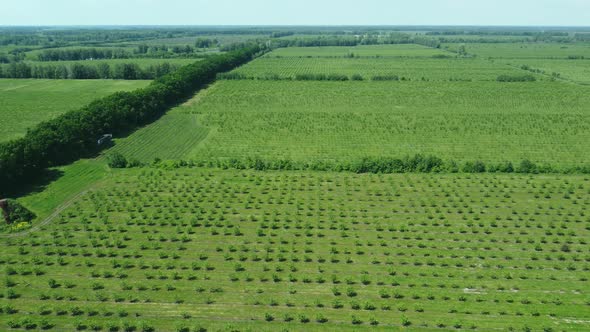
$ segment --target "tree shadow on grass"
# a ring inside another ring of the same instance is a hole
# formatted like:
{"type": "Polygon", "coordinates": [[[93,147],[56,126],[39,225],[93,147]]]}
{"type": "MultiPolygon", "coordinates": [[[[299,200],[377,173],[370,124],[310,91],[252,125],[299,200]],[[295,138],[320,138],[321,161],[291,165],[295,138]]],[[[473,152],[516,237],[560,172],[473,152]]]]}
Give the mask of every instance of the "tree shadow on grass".
{"type": "Polygon", "coordinates": [[[36,176],[29,178],[27,182],[21,184],[17,187],[13,188],[9,188],[6,192],[6,197],[21,197],[32,194],[37,193],[44,191],[46,187],[63,176],[64,172],[58,169],[44,169],[36,176]]]}

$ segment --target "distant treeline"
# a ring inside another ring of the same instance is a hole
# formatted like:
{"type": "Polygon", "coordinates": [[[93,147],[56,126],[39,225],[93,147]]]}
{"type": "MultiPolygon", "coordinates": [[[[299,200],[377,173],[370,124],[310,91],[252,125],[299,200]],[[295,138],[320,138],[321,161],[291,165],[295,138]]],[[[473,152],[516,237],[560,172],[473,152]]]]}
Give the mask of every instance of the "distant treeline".
{"type": "MultiPolygon", "coordinates": [[[[112,59],[149,58],[194,57],[203,57],[206,55],[202,52],[197,52],[196,48],[190,45],[179,46],[151,45],[142,44],[131,50],[119,48],[75,48],[47,49],[40,51],[37,56],[37,61],[70,61],[89,60],[112,59]]],[[[199,46],[209,45],[208,47],[213,45],[214,40],[201,39],[196,42],[199,46]]]]}
{"type": "Polygon", "coordinates": [[[430,47],[437,48],[441,47],[438,39],[426,36],[416,35],[412,35],[401,33],[388,33],[390,34],[372,35],[374,34],[358,35],[328,36],[308,37],[285,39],[276,39],[272,41],[273,47],[306,47],[329,46],[346,46],[369,45],[392,44],[418,44],[430,47]]]}
{"type": "MultiPolygon", "coordinates": [[[[66,46],[73,43],[90,45],[102,43],[107,43],[128,42],[149,40],[178,38],[212,34],[254,34],[257,32],[245,29],[240,30],[236,29],[212,29],[192,27],[186,27],[168,28],[164,27],[154,28],[130,28],[126,29],[114,28],[112,29],[99,27],[91,29],[87,28],[75,29],[49,29],[42,27],[7,27],[5,28],[0,28],[0,45],[23,45],[53,47],[66,46]]],[[[270,31],[261,31],[259,33],[270,34],[270,31]]]]}
{"type": "Polygon", "coordinates": [[[68,64],[29,64],[22,62],[6,65],[0,65],[0,78],[27,78],[50,79],[112,79],[135,80],[145,80],[158,78],[168,74],[178,69],[180,65],[165,62],[158,64],[152,65],[142,68],[136,63],[119,63],[112,66],[105,62],[85,64],[80,63],[68,64]]]}
{"type": "Polygon", "coordinates": [[[0,195],[6,195],[17,190],[32,179],[40,175],[46,168],[68,163],[97,152],[100,148],[97,144],[97,138],[106,133],[121,135],[141,125],[155,120],[169,108],[213,81],[218,73],[228,71],[249,61],[261,50],[257,45],[233,52],[210,57],[206,60],[185,66],[151,83],[148,87],[130,92],[119,92],[97,100],[78,110],[68,112],[54,119],[43,122],[28,131],[25,137],[0,144],[0,195]]]}
{"type": "MultiPolygon", "coordinates": [[[[444,160],[435,156],[417,154],[401,158],[381,157],[367,157],[352,161],[336,161],[320,160],[308,162],[298,162],[287,159],[267,159],[255,158],[200,161],[171,160],[163,161],[156,158],[151,164],[170,168],[191,167],[213,167],[239,169],[250,169],[262,171],[269,170],[306,170],[363,173],[388,174],[399,173],[516,173],[529,174],[552,173],[573,173],[590,174],[590,165],[570,167],[555,167],[548,165],[540,165],[526,159],[514,165],[512,162],[488,163],[481,161],[468,161],[460,163],[452,160],[444,160]]],[[[129,161],[124,156],[117,154],[109,158],[111,167],[116,168],[150,166],[136,161],[129,161]]]]}
{"type": "Polygon", "coordinates": [[[124,49],[116,48],[109,49],[89,48],[79,48],[77,49],[47,49],[40,52],[37,56],[39,61],[71,61],[95,59],[127,59],[132,55],[124,49]]]}
{"type": "Polygon", "coordinates": [[[483,36],[545,36],[549,37],[558,36],[568,36],[570,33],[563,31],[521,31],[499,30],[494,31],[470,30],[445,30],[441,31],[434,31],[426,32],[425,35],[439,36],[454,35],[460,35],[483,36]]]}

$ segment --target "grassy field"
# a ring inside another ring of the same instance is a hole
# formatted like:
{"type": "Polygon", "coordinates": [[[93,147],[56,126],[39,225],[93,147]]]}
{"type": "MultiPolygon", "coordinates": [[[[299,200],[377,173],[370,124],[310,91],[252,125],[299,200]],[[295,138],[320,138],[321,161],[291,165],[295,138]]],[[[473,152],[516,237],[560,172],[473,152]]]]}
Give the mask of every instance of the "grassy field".
{"type": "Polygon", "coordinates": [[[332,82],[268,81],[238,81],[219,81],[203,95],[198,95],[193,103],[181,107],[163,118],[163,122],[139,131],[135,134],[143,139],[124,143],[137,148],[124,150],[131,157],[145,160],[153,150],[150,144],[143,144],[146,131],[157,133],[156,137],[166,146],[176,139],[180,146],[187,142],[199,142],[189,150],[183,148],[182,158],[203,161],[234,158],[290,159],[295,161],[328,160],[347,161],[369,156],[384,156],[401,157],[418,153],[436,155],[444,159],[462,161],[519,162],[524,159],[555,165],[568,166],[589,162],[590,150],[586,142],[589,138],[590,115],[586,109],[590,96],[585,88],[558,82],[509,83],[489,82],[332,82]],[[198,121],[191,125],[188,120],[179,132],[173,124],[176,113],[196,114],[198,121]],[[203,140],[203,127],[210,131],[203,140]],[[189,131],[194,137],[192,141],[187,137],[189,131]]]}
{"type": "Polygon", "coordinates": [[[155,159],[170,160],[185,158],[209,133],[209,129],[204,127],[199,124],[197,115],[186,112],[182,112],[182,107],[169,112],[158,121],[147,126],[124,138],[116,140],[116,146],[108,151],[111,153],[119,153],[142,162],[151,162],[155,159]]]}
{"type": "Polygon", "coordinates": [[[312,58],[296,57],[282,58],[272,57],[275,53],[280,54],[280,50],[270,53],[270,56],[257,59],[233,72],[251,78],[264,78],[277,76],[283,79],[288,78],[295,78],[299,75],[310,74],[342,74],[350,78],[354,75],[359,75],[364,79],[370,79],[375,76],[389,76],[394,75],[404,80],[455,81],[459,80],[466,81],[495,81],[499,75],[520,75],[522,71],[502,64],[498,64],[482,59],[461,59],[403,58],[312,58]]]}
{"type": "Polygon", "coordinates": [[[1,239],[5,277],[0,325],[38,328],[103,330],[151,327],[166,330],[197,326],[211,330],[249,329],[259,331],[360,330],[406,328],[422,330],[453,329],[501,330],[526,328],[581,331],[590,329],[589,297],[587,293],[589,221],[586,210],[590,200],[590,178],[579,176],[450,175],[354,175],[343,173],[227,171],[208,169],[181,169],[168,171],[149,169],[117,171],[97,188],[86,193],[43,230],[24,238],[1,239]]]}
{"type": "Polygon", "coordinates": [[[67,111],[79,108],[95,99],[119,91],[128,91],[146,86],[149,82],[145,81],[85,80],[46,80],[24,79],[0,79],[0,129],[0,141],[5,141],[23,136],[27,129],[42,121],[50,119],[67,111]]]}
{"type": "Polygon", "coordinates": [[[448,56],[454,56],[454,54],[449,52],[420,45],[410,44],[403,44],[401,45],[362,45],[351,47],[295,47],[278,49],[265,56],[270,57],[344,57],[352,55],[362,57],[419,57],[448,56]]]}

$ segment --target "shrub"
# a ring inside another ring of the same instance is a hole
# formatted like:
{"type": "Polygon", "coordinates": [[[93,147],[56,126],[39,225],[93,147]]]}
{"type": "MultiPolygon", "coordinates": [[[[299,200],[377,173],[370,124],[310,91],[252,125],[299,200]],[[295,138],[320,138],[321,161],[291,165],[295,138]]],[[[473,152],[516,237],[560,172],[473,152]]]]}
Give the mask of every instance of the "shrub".
{"type": "Polygon", "coordinates": [[[127,164],[127,159],[121,154],[116,152],[111,154],[107,157],[109,167],[114,168],[126,168],[128,163],[127,164]]]}
{"type": "Polygon", "coordinates": [[[374,81],[398,81],[400,80],[399,76],[395,75],[376,75],[372,77],[373,82],[374,81]]]}
{"type": "Polygon", "coordinates": [[[354,325],[358,325],[362,324],[362,321],[358,318],[356,316],[352,316],[351,324],[352,323],[354,325]]]}
{"type": "MultiPolygon", "coordinates": [[[[22,205],[17,201],[13,199],[7,199],[6,204],[6,208],[7,212],[8,222],[13,223],[29,222],[35,218],[35,214],[30,211],[22,205]]],[[[0,209],[0,220],[2,217],[2,212],[0,209]]]]}
{"type": "Polygon", "coordinates": [[[501,75],[497,77],[497,81],[500,82],[531,82],[536,81],[536,79],[533,75],[527,74],[523,75],[501,75]]]}
{"type": "Polygon", "coordinates": [[[404,315],[402,315],[401,320],[401,324],[406,327],[411,325],[412,324],[410,320],[404,315]]]}
{"type": "Polygon", "coordinates": [[[486,171],[486,167],[484,163],[481,161],[477,161],[473,162],[466,162],[463,167],[463,172],[470,173],[482,173],[486,171]]]}
{"type": "Polygon", "coordinates": [[[521,173],[536,173],[537,171],[537,167],[534,163],[529,160],[525,159],[526,160],[522,160],[518,168],[518,172],[521,173]]]}
{"type": "Polygon", "coordinates": [[[363,76],[362,76],[359,74],[355,74],[351,76],[351,80],[354,81],[362,81],[364,80],[363,76]]]}

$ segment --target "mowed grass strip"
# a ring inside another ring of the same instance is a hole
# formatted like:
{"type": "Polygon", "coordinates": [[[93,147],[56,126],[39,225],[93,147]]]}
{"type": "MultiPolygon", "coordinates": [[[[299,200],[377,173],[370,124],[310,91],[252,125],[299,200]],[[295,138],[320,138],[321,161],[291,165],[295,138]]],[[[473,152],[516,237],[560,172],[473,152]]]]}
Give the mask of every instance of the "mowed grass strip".
{"type": "Polygon", "coordinates": [[[0,129],[0,142],[24,136],[27,130],[38,123],[52,118],[68,111],[77,109],[96,99],[118,91],[128,91],[147,86],[149,81],[90,80],[47,80],[25,79],[0,79],[0,129]]]}
{"type": "Polygon", "coordinates": [[[155,122],[145,127],[138,130],[127,137],[115,140],[115,146],[107,151],[106,154],[113,153],[120,153],[129,159],[136,160],[142,162],[151,162],[157,159],[165,160],[186,158],[191,150],[207,137],[210,130],[198,124],[198,119],[196,115],[188,113],[182,113],[173,110],[155,122]]]}
{"type": "Polygon", "coordinates": [[[552,329],[578,331],[588,329],[588,249],[589,223],[586,208],[590,202],[590,180],[587,176],[479,175],[460,174],[444,175],[362,175],[322,172],[263,172],[210,169],[145,169],[117,170],[100,186],[84,195],[43,230],[23,239],[0,239],[5,286],[1,302],[0,325],[4,330],[13,323],[54,324],[54,330],[86,329],[134,326],[139,330],[142,322],[166,331],[182,326],[228,329],[295,330],[388,328],[501,330],[552,329]]]}

